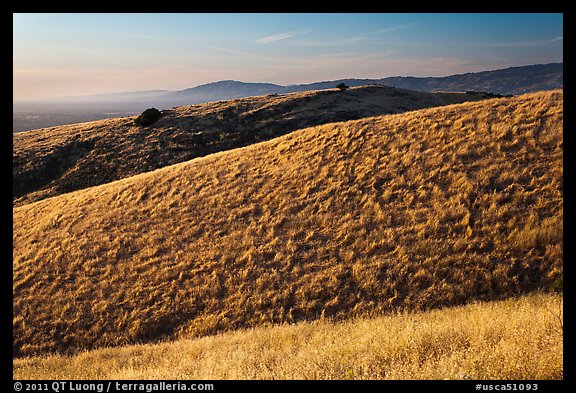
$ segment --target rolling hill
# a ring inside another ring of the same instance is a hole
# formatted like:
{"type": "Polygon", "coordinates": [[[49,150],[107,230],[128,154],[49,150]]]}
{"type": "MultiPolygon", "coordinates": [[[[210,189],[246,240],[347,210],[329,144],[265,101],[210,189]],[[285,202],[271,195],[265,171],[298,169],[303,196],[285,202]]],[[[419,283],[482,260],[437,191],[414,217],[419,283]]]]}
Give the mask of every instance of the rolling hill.
{"type": "MultiPolygon", "coordinates": [[[[563,92],[551,91],[510,98],[494,99],[316,126],[245,147],[220,152],[119,180],[13,208],[13,347],[15,357],[55,352],[72,354],[78,350],[201,336],[234,329],[326,318],[338,320],[402,310],[425,310],[457,305],[476,300],[495,300],[549,287],[562,276],[563,216],[562,182],[563,134],[563,92]]],[[[90,129],[82,129],[76,140],[90,133],[90,129]]],[[[107,133],[120,134],[116,124],[107,133]]],[[[49,150],[51,141],[45,136],[44,147],[49,150]]]]}
{"type": "Polygon", "coordinates": [[[347,120],[482,99],[483,95],[458,93],[424,93],[386,87],[371,86],[351,89],[345,92],[330,90],[254,97],[176,108],[166,111],[162,119],[150,127],[141,128],[133,124],[134,116],[117,119],[111,119],[18,133],[13,135],[13,196],[17,205],[112,181],[216,152],[240,147],[288,133],[296,129],[331,122],[347,120]]]}

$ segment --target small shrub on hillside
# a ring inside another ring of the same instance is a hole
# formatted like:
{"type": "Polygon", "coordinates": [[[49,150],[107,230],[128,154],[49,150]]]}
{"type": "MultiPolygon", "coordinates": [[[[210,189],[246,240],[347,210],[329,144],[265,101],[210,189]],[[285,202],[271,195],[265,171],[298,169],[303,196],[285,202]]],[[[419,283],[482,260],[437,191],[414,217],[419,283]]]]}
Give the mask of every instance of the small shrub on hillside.
{"type": "Polygon", "coordinates": [[[348,89],[350,87],[348,86],[344,83],[340,83],[335,87],[337,88],[341,91],[344,91],[348,89]]]}
{"type": "Polygon", "coordinates": [[[550,289],[554,292],[561,293],[563,292],[563,277],[560,277],[553,282],[550,289]]]}
{"type": "Polygon", "coordinates": [[[141,126],[146,126],[150,125],[154,123],[162,117],[162,114],[158,109],[154,108],[150,108],[145,110],[142,114],[137,117],[134,121],[135,124],[141,126]]]}
{"type": "Polygon", "coordinates": [[[466,91],[467,94],[471,94],[480,96],[483,98],[496,98],[513,97],[513,95],[503,95],[495,93],[483,91],[466,91]]]}

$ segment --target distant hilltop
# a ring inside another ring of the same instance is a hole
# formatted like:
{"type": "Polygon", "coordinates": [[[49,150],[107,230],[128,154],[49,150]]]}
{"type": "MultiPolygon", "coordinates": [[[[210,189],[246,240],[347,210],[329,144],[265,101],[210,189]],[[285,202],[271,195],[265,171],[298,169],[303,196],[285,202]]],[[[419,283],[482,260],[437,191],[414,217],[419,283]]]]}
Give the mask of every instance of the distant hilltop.
{"type": "Polygon", "coordinates": [[[373,84],[380,84],[392,87],[396,87],[425,92],[437,92],[442,91],[451,92],[480,91],[504,95],[514,95],[545,90],[551,90],[563,87],[563,63],[544,64],[515,67],[497,70],[453,75],[444,77],[405,77],[399,76],[376,79],[344,79],[295,85],[284,86],[267,83],[248,83],[228,80],[210,83],[160,96],[157,98],[171,100],[185,100],[190,103],[203,102],[226,99],[231,99],[255,95],[276,94],[333,88],[340,83],[344,83],[349,86],[359,86],[373,84]]]}

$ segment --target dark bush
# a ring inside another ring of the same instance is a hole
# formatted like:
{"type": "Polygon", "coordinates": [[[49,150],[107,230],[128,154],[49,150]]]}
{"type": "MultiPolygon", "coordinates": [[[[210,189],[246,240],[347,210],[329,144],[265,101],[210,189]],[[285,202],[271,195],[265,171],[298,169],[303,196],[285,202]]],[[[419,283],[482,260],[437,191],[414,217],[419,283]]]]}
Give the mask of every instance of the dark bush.
{"type": "Polygon", "coordinates": [[[340,83],[335,87],[342,91],[344,91],[348,89],[350,87],[348,86],[344,83],[340,83]]]}
{"type": "Polygon", "coordinates": [[[135,124],[141,126],[148,126],[154,123],[162,117],[162,114],[158,109],[154,108],[150,108],[145,110],[142,114],[137,117],[134,121],[135,124]]]}
{"type": "Polygon", "coordinates": [[[563,277],[560,277],[553,282],[550,288],[553,292],[562,293],[563,291],[563,277]]]}
{"type": "Polygon", "coordinates": [[[483,91],[466,91],[467,94],[470,94],[477,95],[483,98],[498,98],[509,97],[513,97],[513,95],[502,95],[500,94],[483,91]]]}

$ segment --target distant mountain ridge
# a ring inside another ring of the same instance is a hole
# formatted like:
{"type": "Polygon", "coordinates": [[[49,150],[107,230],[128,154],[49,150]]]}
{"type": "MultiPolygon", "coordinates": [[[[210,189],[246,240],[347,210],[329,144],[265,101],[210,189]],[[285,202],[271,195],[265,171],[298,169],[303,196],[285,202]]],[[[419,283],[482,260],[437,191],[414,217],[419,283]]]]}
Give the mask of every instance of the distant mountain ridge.
{"type": "Polygon", "coordinates": [[[406,77],[398,76],[375,79],[357,79],[353,78],[285,86],[269,83],[252,83],[229,80],[214,82],[158,96],[159,100],[174,101],[185,100],[189,103],[195,103],[270,94],[280,94],[333,88],[340,83],[344,83],[349,86],[359,86],[373,84],[379,84],[419,91],[429,92],[448,91],[446,92],[482,91],[505,95],[514,95],[544,90],[551,90],[563,87],[563,63],[550,63],[506,68],[497,70],[452,75],[444,77],[406,77]]]}
{"type": "Polygon", "coordinates": [[[465,90],[484,91],[506,95],[511,94],[515,95],[544,90],[551,90],[563,87],[563,63],[545,64],[514,67],[499,70],[460,74],[437,78],[433,77],[422,78],[410,77],[392,77],[381,79],[382,83],[390,86],[428,92],[441,91],[461,91],[465,90]]]}
{"type": "Polygon", "coordinates": [[[286,87],[270,83],[252,83],[229,80],[224,80],[201,85],[170,93],[160,97],[169,101],[182,99],[186,100],[191,99],[207,100],[205,102],[233,99],[242,97],[263,95],[279,93],[286,87]]]}

